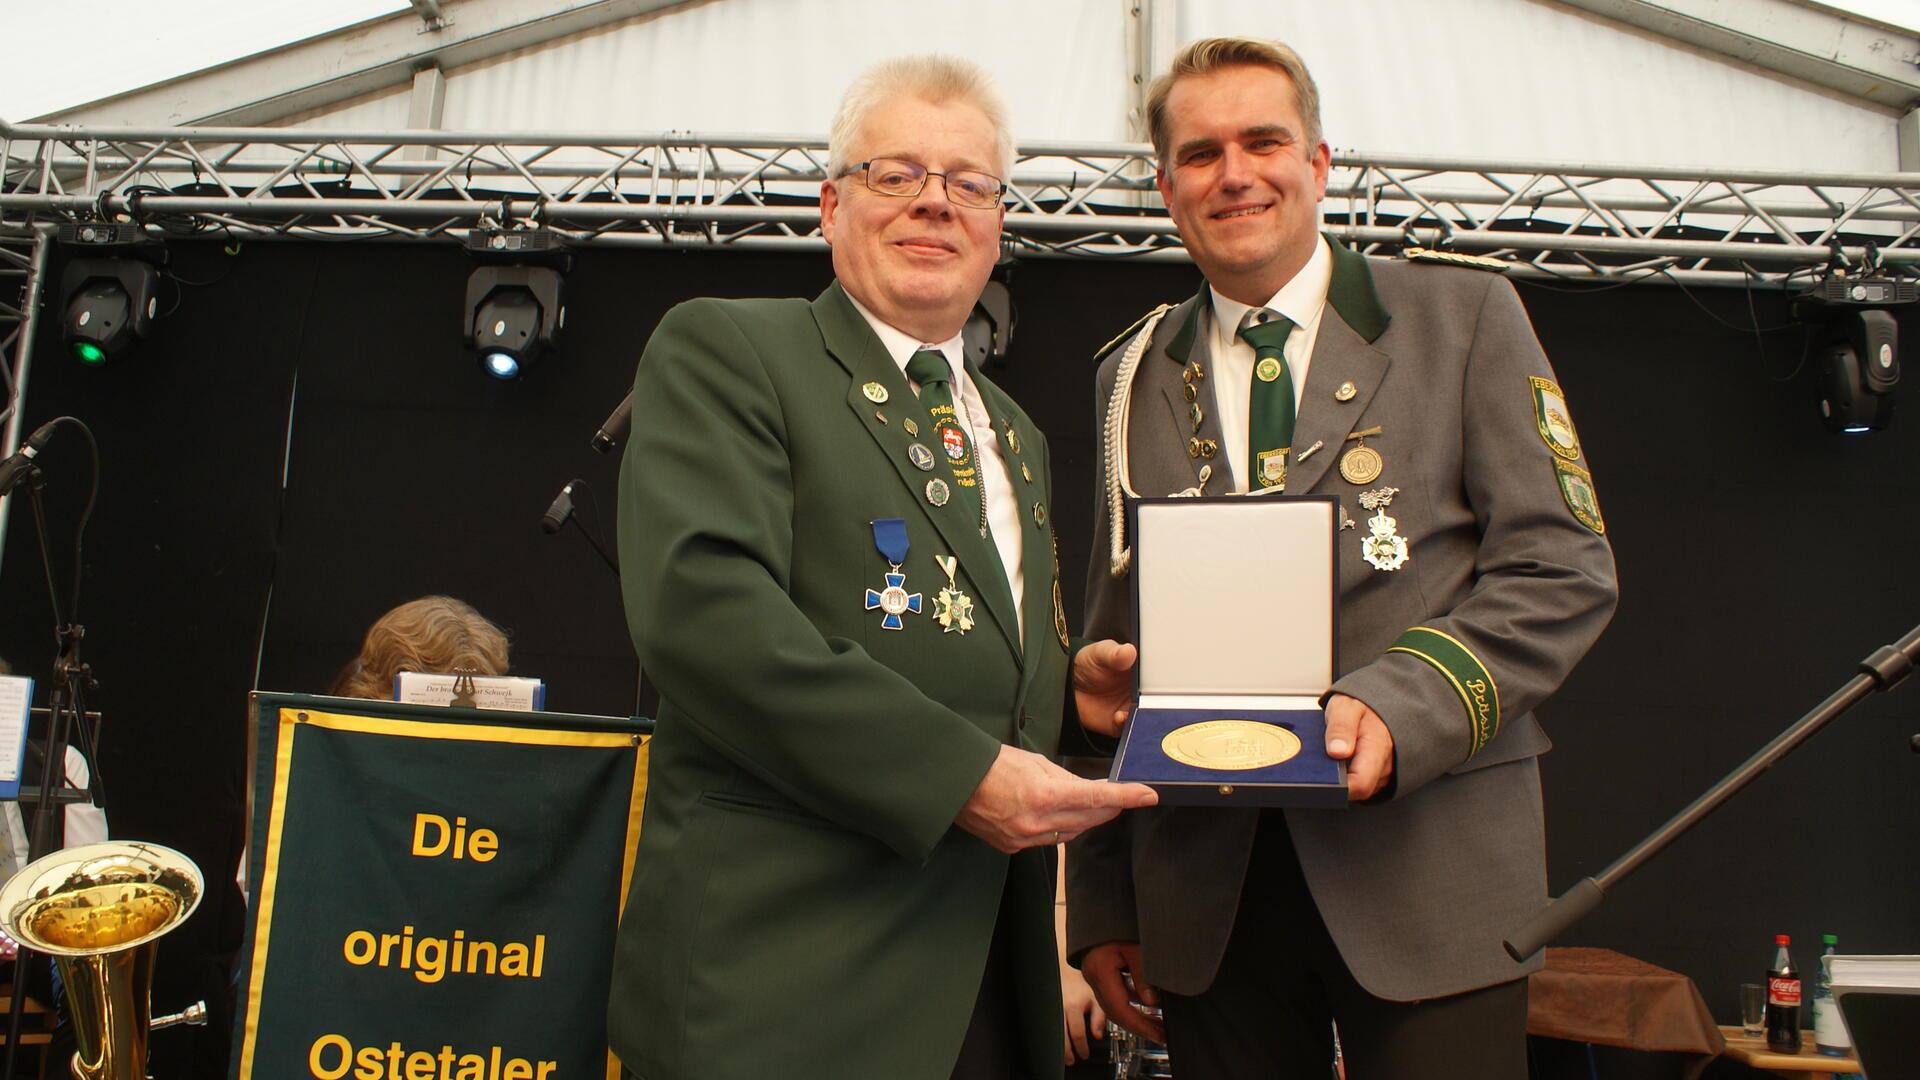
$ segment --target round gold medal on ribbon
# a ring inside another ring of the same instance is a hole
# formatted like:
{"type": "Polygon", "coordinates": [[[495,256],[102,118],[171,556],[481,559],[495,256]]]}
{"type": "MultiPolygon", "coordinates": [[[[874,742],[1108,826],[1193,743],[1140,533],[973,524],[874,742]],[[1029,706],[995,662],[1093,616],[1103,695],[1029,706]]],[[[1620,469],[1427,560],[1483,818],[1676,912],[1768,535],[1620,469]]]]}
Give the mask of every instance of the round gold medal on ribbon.
{"type": "Polygon", "coordinates": [[[1339,472],[1347,481],[1357,486],[1363,486],[1372,482],[1380,476],[1383,470],[1383,460],[1380,454],[1371,448],[1361,445],[1349,450],[1343,457],[1339,465],[1339,472]]]}
{"type": "Polygon", "coordinates": [[[1174,730],[1163,738],[1161,748],[1168,757],[1182,764],[1204,769],[1238,771],[1257,769],[1286,762],[1297,755],[1302,747],[1300,738],[1286,728],[1245,719],[1220,719],[1189,724],[1174,730]]]}

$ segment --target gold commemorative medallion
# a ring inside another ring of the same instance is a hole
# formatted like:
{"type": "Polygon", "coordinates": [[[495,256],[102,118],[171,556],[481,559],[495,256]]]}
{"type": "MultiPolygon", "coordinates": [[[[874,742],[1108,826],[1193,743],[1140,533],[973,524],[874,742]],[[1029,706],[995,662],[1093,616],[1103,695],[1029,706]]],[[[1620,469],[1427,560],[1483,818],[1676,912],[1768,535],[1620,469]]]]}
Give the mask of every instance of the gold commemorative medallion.
{"type": "Polygon", "coordinates": [[[1162,751],[1174,761],[1197,768],[1236,771],[1253,770],[1286,762],[1298,754],[1303,744],[1296,734],[1279,726],[1238,718],[1204,721],[1183,726],[1164,736],[1161,745],[1162,751]]]}
{"type": "Polygon", "coordinates": [[[1373,449],[1362,444],[1351,449],[1344,455],[1339,464],[1339,472],[1344,479],[1357,486],[1363,486],[1372,482],[1381,475],[1384,465],[1381,455],[1373,449]]]}

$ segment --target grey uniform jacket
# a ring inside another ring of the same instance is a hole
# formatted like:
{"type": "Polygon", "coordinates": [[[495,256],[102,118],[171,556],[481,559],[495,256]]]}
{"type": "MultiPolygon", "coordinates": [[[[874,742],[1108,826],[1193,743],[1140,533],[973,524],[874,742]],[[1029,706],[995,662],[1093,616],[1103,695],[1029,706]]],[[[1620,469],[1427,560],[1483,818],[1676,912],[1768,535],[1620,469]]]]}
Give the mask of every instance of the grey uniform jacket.
{"type": "MultiPolygon", "coordinates": [[[[1548,363],[1511,285],[1498,276],[1470,269],[1365,259],[1334,244],[1332,282],[1299,407],[1286,492],[1336,495],[1357,527],[1339,531],[1339,670],[1333,689],[1370,705],[1389,727],[1395,743],[1395,777],[1388,796],[1340,811],[1290,810],[1285,815],[1309,887],[1332,937],[1357,981],[1375,996],[1399,1001],[1438,997],[1517,978],[1533,968],[1508,959],[1499,943],[1545,901],[1544,824],[1536,758],[1551,745],[1532,714],[1600,635],[1616,604],[1614,565],[1581,447],[1548,363]],[[1368,429],[1385,469],[1363,489],[1399,488],[1387,510],[1409,555],[1397,570],[1378,570],[1361,557],[1371,512],[1337,468],[1352,432],[1368,429]]],[[[1194,995],[1211,984],[1231,931],[1259,813],[1248,809],[1163,807],[1126,814],[1069,849],[1069,950],[1075,958],[1104,941],[1139,941],[1148,979],[1165,990],[1194,995]]],[[[1127,450],[1132,490],[1142,496],[1169,494],[1198,485],[1202,466],[1228,471],[1224,452],[1209,461],[1190,453],[1190,438],[1220,439],[1208,378],[1198,380],[1205,419],[1194,432],[1181,373],[1194,360],[1210,375],[1207,288],[1160,320],[1134,378],[1127,450]]],[[[1111,515],[1102,499],[1088,586],[1086,632],[1089,638],[1130,638],[1129,581],[1110,572],[1111,515]]],[[[1099,368],[1097,416],[1104,420],[1125,338],[1099,368]]],[[[1217,477],[1207,492],[1229,490],[1217,477]]]]}

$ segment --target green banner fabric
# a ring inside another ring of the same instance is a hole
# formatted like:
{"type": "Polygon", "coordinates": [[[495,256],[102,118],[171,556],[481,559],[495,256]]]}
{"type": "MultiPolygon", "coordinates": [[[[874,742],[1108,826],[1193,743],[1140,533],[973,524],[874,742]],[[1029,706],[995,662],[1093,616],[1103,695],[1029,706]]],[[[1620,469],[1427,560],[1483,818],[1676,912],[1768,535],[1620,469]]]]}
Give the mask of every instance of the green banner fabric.
{"type": "Polygon", "coordinates": [[[639,834],[647,744],[643,722],[548,714],[504,713],[278,695],[256,695],[248,937],[239,972],[242,1003],[235,1029],[234,1080],[618,1080],[619,1068],[607,1049],[604,1022],[613,942],[639,834]]]}

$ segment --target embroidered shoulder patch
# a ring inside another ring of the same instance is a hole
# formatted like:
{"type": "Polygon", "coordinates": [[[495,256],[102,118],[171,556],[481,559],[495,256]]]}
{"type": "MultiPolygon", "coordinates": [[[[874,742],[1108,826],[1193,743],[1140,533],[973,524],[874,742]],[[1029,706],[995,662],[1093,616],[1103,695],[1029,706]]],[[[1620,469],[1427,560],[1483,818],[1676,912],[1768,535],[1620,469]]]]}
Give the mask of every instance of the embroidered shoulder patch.
{"type": "Polygon", "coordinates": [[[1559,457],[1569,461],[1578,460],[1581,452],[1579,442],[1563,394],[1554,381],[1536,376],[1529,376],[1529,380],[1538,430],[1549,449],[1559,457]]]}
{"type": "Polygon", "coordinates": [[[1590,473],[1569,462],[1556,458],[1553,462],[1563,496],[1570,510],[1578,521],[1595,533],[1605,535],[1605,524],[1590,473]]]}

